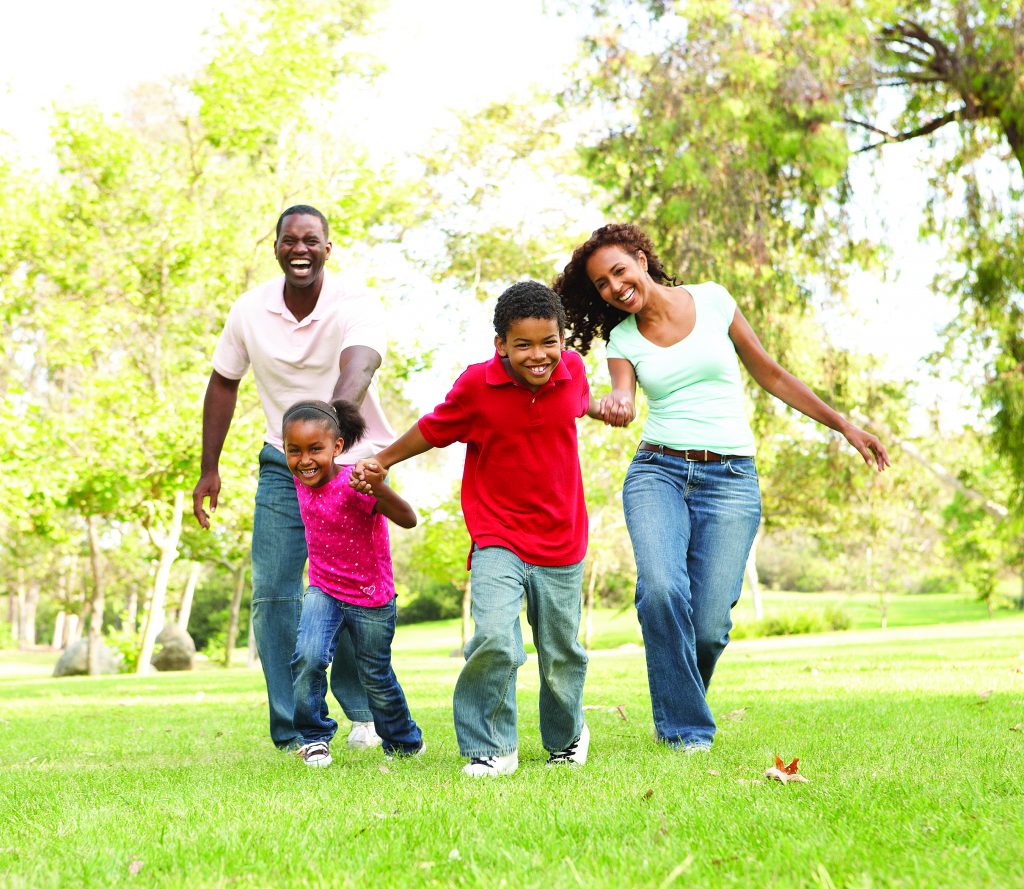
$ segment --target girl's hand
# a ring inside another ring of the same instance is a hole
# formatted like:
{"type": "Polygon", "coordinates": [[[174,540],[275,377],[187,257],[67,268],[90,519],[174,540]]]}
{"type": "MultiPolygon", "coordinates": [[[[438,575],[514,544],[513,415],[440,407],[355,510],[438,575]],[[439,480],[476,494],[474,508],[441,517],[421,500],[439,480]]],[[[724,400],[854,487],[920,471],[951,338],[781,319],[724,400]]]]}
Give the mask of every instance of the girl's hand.
{"type": "Polygon", "coordinates": [[[382,485],[387,474],[381,465],[373,458],[358,460],[353,469],[349,482],[350,487],[363,494],[373,496],[373,484],[382,485]]]}
{"type": "Polygon", "coordinates": [[[625,390],[614,390],[601,398],[599,405],[599,410],[601,417],[607,425],[615,427],[626,427],[635,417],[635,408],[632,394],[625,390]]]}
{"type": "Polygon", "coordinates": [[[843,434],[852,446],[858,451],[869,466],[875,464],[879,473],[891,464],[885,448],[877,437],[851,424],[848,428],[843,430],[843,434]]]}

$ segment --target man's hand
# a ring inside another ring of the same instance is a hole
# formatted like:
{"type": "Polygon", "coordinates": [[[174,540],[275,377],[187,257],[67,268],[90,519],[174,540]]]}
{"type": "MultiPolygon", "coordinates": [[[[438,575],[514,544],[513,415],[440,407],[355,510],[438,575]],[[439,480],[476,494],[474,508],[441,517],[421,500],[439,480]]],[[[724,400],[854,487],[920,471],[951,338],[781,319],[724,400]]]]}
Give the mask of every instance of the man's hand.
{"type": "Polygon", "coordinates": [[[216,511],[221,482],[218,470],[208,470],[202,474],[193,492],[193,513],[198,523],[205,529],[210,529],[210,517],[204,509],[204,498],[209,498],[211,514],[216,511]]]}

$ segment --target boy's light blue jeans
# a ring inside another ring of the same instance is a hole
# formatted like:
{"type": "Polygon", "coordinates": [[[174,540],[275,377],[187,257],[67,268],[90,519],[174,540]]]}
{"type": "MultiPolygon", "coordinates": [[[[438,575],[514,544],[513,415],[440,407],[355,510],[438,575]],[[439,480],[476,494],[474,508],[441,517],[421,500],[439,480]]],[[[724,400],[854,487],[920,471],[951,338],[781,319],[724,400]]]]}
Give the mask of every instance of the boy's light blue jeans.
{"type": "Polygon", "coordinates": [[[628,470],[623,487],[623,507],[637,565],[636,606],[644,640],[655,729],[659,739],[672,746],[711,745],[717,728],[705,698],[717,660],[728,643],[732,621],[729,613],[740,597],[745,562],[760,520],[759,484],[753,457],[731,457],[720,462],[701,463],[648,451],[638,451],[628,470]]]}
{"type": "Polygon", "coordinates": [[[295,653],[291,663],[295,700],[294,723],[303,743],[332,740],[338,724],[329,717],[326,701],[326,668],[335,655],[335,643],[346,627],[351,637],[359,679],[367,694],[376,731],[380,735],[385,753],[411,754],[419,750],[422,737],[420,729],[412,719],[405,697],[392,668],[391,645],[395,633],[396,604],[394,599],[381,607],[366,607],[345,602],[328,595],[316,586],[310,586],[304,597],[295,653]]]}
{"type": "MultiPolygon", "coordinates": [[[[293,724],[294,698],[290,663],[295,650],[303,595],[303,572],[307,557],[305,537],[292,474],[282,453],[267,443],[259,454],[259,474],[252,539],[252,614],[255,639],[267,686],[271,739],[280,748],[294,746],[300,740],[293,724]]],[[[366,722],[372,719],[366,695],[358,680],[351,640],[347,633],[341,633],[331,673],[331,689],[349,720],[366,722]]]]}
{"type": "Polygon", "coordinates": [[[518,748],[516,697],[516,674],[526,660],[521,633],[520,616],[524,593],[540,670],[539,710],[542,745],[550,752],[562,750],[578,737],[583,727],[582,695],[588,658],[577,639],[581,610],[582,562],[562,567],[542,567],[526,563],[508,549],[494,546],[473,550],[471,562],[472,610],[476,632],[465,648],[466,662],[458,678],[454,694],[454,721],[460,752],[465,757],[507,755],[518,748]]]}

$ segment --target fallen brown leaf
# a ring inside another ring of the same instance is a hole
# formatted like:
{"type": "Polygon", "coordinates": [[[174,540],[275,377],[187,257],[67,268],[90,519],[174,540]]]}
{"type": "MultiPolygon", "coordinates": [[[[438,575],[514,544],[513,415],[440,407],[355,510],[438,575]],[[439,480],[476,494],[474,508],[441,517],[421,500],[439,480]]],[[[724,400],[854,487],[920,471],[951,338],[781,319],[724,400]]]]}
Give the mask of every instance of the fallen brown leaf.
{"type": "Polygon", "coordinates": [[[648,800],[654,795],[654,790],[649,787],[643,795],[643,799],[648,800]]]}
{"type": "Polygon", "coordinates": [[[1018,722],[1015,726],[1011,727],[1010,731],[1019,732],[1024,731],[1024,724],[1018,722]]]}
{"type": "Polygon", "coordinates": [[[807,779],[798,773],[798,758],[794,758],[787,766],[778,755],[775,755],[775,766],[766,770],[765,777],[770,778],[784,784],[791,782],[803,783],[807,783],[807,779]]]}

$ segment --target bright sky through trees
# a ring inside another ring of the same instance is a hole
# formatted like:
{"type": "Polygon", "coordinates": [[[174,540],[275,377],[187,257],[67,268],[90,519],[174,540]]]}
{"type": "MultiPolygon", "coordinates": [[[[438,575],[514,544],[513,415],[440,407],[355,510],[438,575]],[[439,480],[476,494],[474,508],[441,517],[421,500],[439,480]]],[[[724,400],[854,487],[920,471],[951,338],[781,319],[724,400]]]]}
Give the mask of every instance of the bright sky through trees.
{"type": "MultiPolygon", "coordinates": [[[[359,98],[360,116],[351,121],[360,141],[396,158],[422,147],[435,129],[449,121],[450,110],[467,110],[521,90],[530,83],[557,84],[575,55],[578,23],[572,15],[554,16],[542,0],[514,4],[447,0],[426,4],[410,0],[396,0],[380,14],[378,31],[366,40],[367,51],[385,63],[384,74],[359,98]]],[[[31,4],[15,4],[6,10],[0,38],[0,135],[17,154],[39,158],[47,145],[47,112],[52,102],[85,101],[109,111],[120,110],[126,92],[137,84],[188,71],[201,63],[205,32],[241,5],[237,0],[180,0],[172,4],[133,3],[128,0],[101,0],[88,4],[61,0],[48,6],[44,22],[31,4]]],[[[874,171],[881,187],[874,193],[865,157],[855,200],[872,237],[887,226],[883,239],[893,250],[888,281],[863,273],[852,279],[850,305],[822,314],[834,344],[886,356],[886,374],[924,379],[921,357],[939,346],[936,330],[952,315],[952,308],[928,290],[936,250],[916,244],[919,207],[924,198],[923,178],[916,172],[913,146],[888,147],[874,171]]],[[[917,400],[924,406],[941,400],[947,410],[963,398],[933,379],[924,381],[917,400]]]]}

